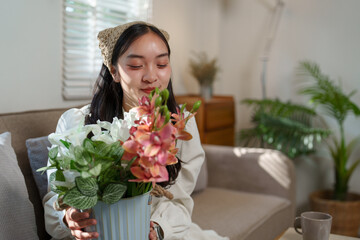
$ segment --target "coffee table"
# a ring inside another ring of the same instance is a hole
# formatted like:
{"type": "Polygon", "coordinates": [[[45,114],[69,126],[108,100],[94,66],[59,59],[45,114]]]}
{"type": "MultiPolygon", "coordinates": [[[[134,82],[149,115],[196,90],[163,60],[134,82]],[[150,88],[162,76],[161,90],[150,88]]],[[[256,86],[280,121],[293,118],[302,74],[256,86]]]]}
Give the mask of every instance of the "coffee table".
{"type": "MultiPolygon", "coordinates": [[[[295,232],[294,228],[290,228],[278,239],[281,240],[302,240],[302,236],[299,234],[295,232]]],[[[350,237],[342,236],[340,235],[330,234],[330,236],[329,240],[359,240],[360,238],[350,237]]]]}

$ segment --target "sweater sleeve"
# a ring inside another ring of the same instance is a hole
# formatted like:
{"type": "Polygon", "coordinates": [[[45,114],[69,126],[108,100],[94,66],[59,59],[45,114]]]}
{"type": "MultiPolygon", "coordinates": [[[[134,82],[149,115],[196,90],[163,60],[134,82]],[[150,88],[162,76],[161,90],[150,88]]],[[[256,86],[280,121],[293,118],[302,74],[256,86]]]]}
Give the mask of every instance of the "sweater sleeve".
{"type": "Polygon", "coordinates": [[[178,141],[179,155],[178,155],[182,162],[182,166],[175,184],[168,189],[174,196],[174,197],[171,201],[164,197],[160,198],[154,198],[152,210],[151,220],[159,224],[164,232],[164,239],[167,240],[183,239],[189,229],[192,222],[191,217],[194,203],[190,195],[194,189],[201,166],[204,161],[205,155],[200,142],[200,138],[195,120],[195,118],[191,118],[186,125],[186,130],[194,137],[188,141],[178,141]]]}
{"type": "MultiPolygon", "coordinates": [[[[55,239],[72,239],[70,229],[64,224],[63,219],[65,214],[65,210],[61,211],[56,211],[53,207],[54,202],[57,200],[58,194],[50,191],[48,183],[48,193],[44,196],[43,200],[45,223],[45,227],[47,232],[55,239]]],[[[73,128],[79,125],[84,119],[86,112],[87,107],[84,107],[80,109],[74,108],[70,109],[63,113],[58,122],[55,133],[60,133],[73,128]]],[[[47,171],[48,179],[50,175],[54,170],[52,169],[47,171]]]]}

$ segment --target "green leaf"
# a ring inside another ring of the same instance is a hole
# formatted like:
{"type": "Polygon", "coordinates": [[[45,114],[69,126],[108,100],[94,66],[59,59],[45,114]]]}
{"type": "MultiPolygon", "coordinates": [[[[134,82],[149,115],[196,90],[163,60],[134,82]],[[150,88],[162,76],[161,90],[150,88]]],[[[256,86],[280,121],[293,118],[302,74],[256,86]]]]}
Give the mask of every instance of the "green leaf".
{"type": "Polygon", "coordinates": [[[110,182],[117,181],[118,181],[120,177],[119,171],[117,169],[113,168],[107,168],[106,170],[102,171],[103,172],[99,175],[98,179],[100,191],[104,192],[103,191],[106,185],[107,186],[110,182]]]}
{"type": "Polygon", "coordinates": [[[109,168],[114,165],[114,162],[106,160],[98,159],[95,163],[97,164],[95,165],[100,164],[101,166],[101,172],[103,172],[109,168]]]}
{"type": "Polygon", "coordinates": [[[44,174],[48,169],[52,169],[56,168],[56,164],[51,164],[53,165],[43,167],[36,170],[36,172],[41,172],[41,174],[44,174]]]}
{"type": "Polygon", "coordinates": [[[146,193],[152,189],[152,184],[151,182],[147,183],[141,182],[128,182],[128,187],[127,194],[128,198],[130,196],[132,197],[144,194],[145,193],[146,193]]]}
{"type": "Polygon", "coordinates": [[[78,169],[76,162],[74,160],[70,160],[70,169],[72,170],[76,170],[80,171],[82,170],[78,169]]]}
{"type": "Polygon", "coordinates": [[[90,152],[84,151],[83,152],[83,157],[87,163],[91,163],[92,159],[92,154],[90,152]]]}
{"type": "Polygon", "coordinates": [[[55,179],[57,181],[64,181],[65,183],[66,180],[64,175],[62,171],[57,170],[56,172],[55,179]]]}
{"type": "Polygon", "coordinates": [[[88,178],[92,177],[92,175],[86,171],[82,171],[81,173],[81,177],[84,178],[88,178]]]}
{"type": "Polygon", "coordinates": [[[84,171],[88,171],[89,169],[88,165],[82,165],[77,162],[76,162],[73,160],[72,159],[70,165],[71,169],[73,169],[79,171],[79,172],[84,171]]]}
{"type": "Polygon", "coordinates": [[[48,154],[49,158],[53,160],[56,159],[56,158],[58,154],[58,147],[55,147],[50,149],[48,154]]]}
{"type": "Polygon", "coordinates": [[[108,157],[109,152],[112,150],[112,145],[113,144],[109,145],[103,142],[97,142],[96,151],[98,156],[101,156],[108,157]]]}
{"type": "Polygon", "coordinates": [[[87,138],[86,138],[83,143],[83,146],[85,150],[91,153],[95,153],[96,152],[92,140],[91,140],[87,138]]]}
{"type": "Polygon", "coordinates": [[[56,193],[58,193],[58,190],[56,186],[51,183],[56,180],[55,179],[56,172],[52,172],[49,177],[50,188],[51,190],[52,191],[56,193]]]}
{"type": "Polygon", "coordinates": [[[359,144],[360,140],[360,136],[359,136],[355,138],[351,141],[350,142],[347,146],[347,149],[349,156],[350,157],[354,150],[355,146],[357,146],[359,144]]]}
{"type": "Polygon", "coordinates": [[[74,154],[76,159],[75,160],[77,163],[84,166],[88,164],[87,158],[85,156],[84,158],[83,149],[81,146],[75,146],[74,149],[74,154]]]}
{"type": "Polygon", "coordinates": [[[88,196],[84,195],[79,191],[77,187],[74,187],[64,195],[63,202],[66,204],[75,208],[83,210],[91,208],[96,205],[97,201],[98,200],[97,195],[93,196],[88,196]]]}
{"type": "Polygon", "coordinates": [[[130,171],[131,166],[133,163],[137,158],[137,156],[134,157],[129,161],[127,166],[126,167],[125,171],[127,172],[130,171]]]}
{"type": "Polygon", "coordinates": [[[125,185],[118,183],[119,184],[111,183],[113,184],[109,184],[104,190],[103,197],[102,195],[102,200],[104,203],[111,204],[115,203],[120,200],[125,193],[127,189],[126,185],[125,185]]]}
{"type": "Polygon", "coordinates": [[[303,75],[312,78],[313,83],[304,87],[300,92],[301,93],[309,96],[311,101],[322,108],[326,114],[334,118],[338,123],[341,129],[344,121],[350,114],[354,114],[356,116],[360,115],[360,109],[355,103],[351,101],[350,97],[354,96],[354,91],[350,92],[350,94],[346,94],[343,90],[340,84],[336,84],[332,79],[320,71],[320,67],[315,63],[306,61],[300,63],[300,69],[303,75]]]}
{"type": "Polygon", "coordinates": [[[68,149],[70,148],[71,144],[71,143],[68,142],[63,140],[60,140],[61,144],[62,142],[64,146],[68,149]]]}
{"type": "Polygon", "coordinates": [[[68,190],[69,189],[63,186],[56,186],[51,182],[58,181],[65,181],[65,178],[61,171],[54,171],[56,172],[52,172],[49,177],[50,187],[51,191],[52,191],[59,194],[64,192],[68,190]],[[59,179],[56,179],[57,178],[59,179]]]}
{"type": "Polygon", "coordinates": [[[120,142],[115,142],[110,145],[110,150],[108,154],[109,155],[113,157],[116,156],[121,156],[121,158],[124,152],[124,150],[121,145],[120,142]]]}
{"type": "Polygon", "coordinates": [[[98,187],[97,182],[95,178],[87,178],[77,177],[75,180],[76,185],[80,192],[84,195],[91,197],[96,195],[98,190],[98,187]]]}
{"type": "Polygon", "coordinates": [[[120,162],[125,151],[122,147],[118,147],[114,153],[115,157],[116,155],[114,163],[115,165],[119,163],[120,162]]]}
{"type": "Polygon", "coordinates": [[[100,174],[102,166],[101,164],[97,164],[96,166],[89,170],[89,172],[91,175],[96,177],[100,174]]]}
{"type": "Polygon", "coordinates": [[[357,165],[358,167],[360,163],[360,159],[357,159],[350,167],[347,173],[346,179],[347,178],[349,180],[353,172],[357,167],[357,165]]]}
{"type": "Polygon", "coordinates": [[[280,150],[291,158],[293,158],[303,154],[308,154],[314,151],[315,145],[321,139],[326,137],[331,133],[325,129],[315,128],[311,127],[311,120],[314,116],[314,111],[303,106],[289,103],[290,102],[284,103],[277,99],[273,100],[272,99],[256,100],[247,99],[242,102],[255,106],[252,118],[253,128],[251,129],[242,130],[240,136],[240,141],[247,146],[273,148],[280,150]]]}

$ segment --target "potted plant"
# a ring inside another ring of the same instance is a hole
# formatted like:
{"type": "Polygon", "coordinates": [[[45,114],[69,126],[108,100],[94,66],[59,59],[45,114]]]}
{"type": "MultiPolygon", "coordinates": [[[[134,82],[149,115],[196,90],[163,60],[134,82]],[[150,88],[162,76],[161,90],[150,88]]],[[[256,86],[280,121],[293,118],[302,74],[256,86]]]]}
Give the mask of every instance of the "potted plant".
{"type": "Polygon", "coordinates": [[[313,127],[317,118],[316,112],[311,108],[298,104],[294,104],[289,101],[283,102],[278,99],[264,99],[260,100],[254,99],[246,99],[241,102],[253,108],[253,112],[251,120],[253,127],[248,129],[241,130],[239,138],[241,144],[246,146],[268,148],[276,149],[282,152],[292,159],[305,154],[314,153],[316,144],[321,141],[329,135],[330,131],[325,129],[313,127]]]}
{"type": "Polygon", "coordinates": [[[96,124],[80,125],[61,133],[53,133],[49,135],[49,140],[52,144],[49,154],[49,165],[37,170],[43,172],[53,168],[49,181],[51,190],[57,193],[58,197],[55,206],[56,210],[65,210],[68,206],[83,210],[91,209],[91,212],[97,220],[96,228],[91,231],[98,231],[100,240],[109,239],[109,235],[119,240],[122,236],[127,236],[127,239],[135,239],[134,235],[144,236],[140,239],[146,239],[150,230],[150,191],[155,187],[159,188],[157,184],[168,180],[169,176],[166,167],[178,163],[176,143],[177,139],[189,140],[193,137],[185,129],[186,123],[195,113],[200,106],[200,102],[195,103],[189,114],[185,114],[185,105],[175,113],[170,113],[167,107],[169,93],[167,89],[160,92],[156,87],[148,97],[144,95],[139,101],[139,106],[131,109],[128,113],[124,111],[124,119],[114,118],[112,122],[98,120],[96,124]],[[129,228],[119,222],[131,222],[137,228],[129,228]],[[113,228],[114,224],[119,228],[113,228]]]}
{"type": "Polygon", "coordinates": [[[301,93],[310,97],[311,102],[317,107],[321,108],[327,116],[329,116],[335,120],[338,126],[339,138],[332,136],[332,142],[327,145],[331,154],[334,165],[335,181],[333,190],[319,191],[310,195],[310,203],[313,210],[327,212],[333,215],[333,219],[332,232],[344,235],[357,236],[360,223],[360,194],[348,193],[348,183],[355,169],[360,163],[360,158],[352,162],[348,161],[359,139],[357,137],[348,144],[346,142],[344,123],[348,116],[353,113],[357,118],[360,114],[360,109],[350,98],[355,94],[355,90],[347,94],[342,89],[340,85],[336,84],[327,76],[322,73],[318,65],[311,62],[305,61],[300,63],[300,68],[303,75],[311,78],[312,82],[301,89],[301,93]]]}
{"type": "Polygon", "coordinates": [[[199,53],[195,53],[195,59],[190,59],[189,65],[191,74],[193,75],[198,82],[200,86],[200,92],[202,97],[206,100],[207,100],[211,99],[212,95],[212,89],[214,80],[215,82],[216,76],[217,74],[220,69],[218,65],[217,64],[217,59],[215,58],[210,60],[205,52],[201,52],[199,53]]]}

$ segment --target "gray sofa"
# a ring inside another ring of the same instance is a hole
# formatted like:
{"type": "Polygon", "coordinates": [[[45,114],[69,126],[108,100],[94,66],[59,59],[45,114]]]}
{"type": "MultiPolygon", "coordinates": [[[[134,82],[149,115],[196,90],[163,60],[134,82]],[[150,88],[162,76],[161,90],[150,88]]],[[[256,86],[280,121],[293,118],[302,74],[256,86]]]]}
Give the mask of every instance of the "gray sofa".
{"type": "MultiPolygon", "coordinates": [[[[204,229],[213,229],[223,236],[228,236],[232,239],[246,239],[263,240],[276,238],[291,225],[295,211],[295,183],[294,168],[292,162],[279,152],[271,150],[204,145],[207,160],[202,169],[193,196],[195,204],[192,220],[204,229]]],[[[27,139],[45,136],[54,131],[59,117],[67,109],[51,109],[38,111],[4,114],[0,114],[0,134],[7,131],[12,133],[12,145],[15,151],[19,166],[24,177],[29,198],[34,208],[38,239],[50,239],[45,230],[44,225],[42,202],[32,173],[25,143],[27,139]]],[[[0,237],[2,229],[5,225],[0,225],[0,237]]],[[[6,207],[1,205],[0,208],[6,207]]]]}

